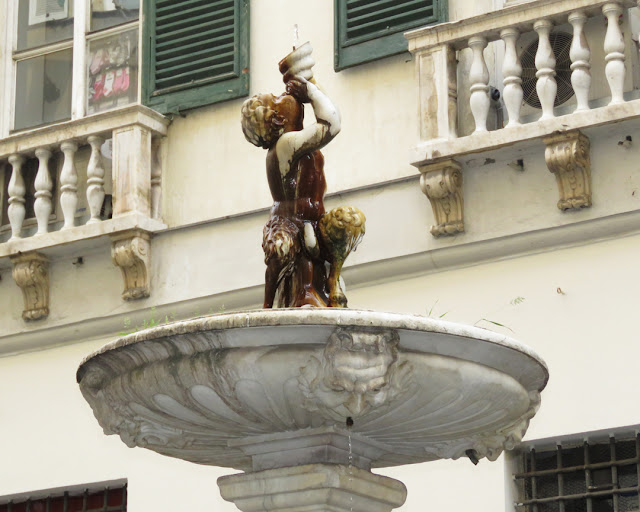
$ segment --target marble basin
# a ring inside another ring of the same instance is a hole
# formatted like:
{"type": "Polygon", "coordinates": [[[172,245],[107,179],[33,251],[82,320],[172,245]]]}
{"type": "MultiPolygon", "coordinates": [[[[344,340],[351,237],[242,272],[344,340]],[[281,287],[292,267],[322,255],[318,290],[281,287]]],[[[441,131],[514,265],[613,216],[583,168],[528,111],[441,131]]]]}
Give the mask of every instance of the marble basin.
{"type": "Polygon", "coordinates": [[[198,463],[255,471],[321,462],[353,465],[365,469],[464,456],[493,459],[520,441],[540,403],[540,393],[548,379],[547,367],[535,352],[512,339],[495,332],[417,316],[344,309],[304,308],[221,314],[164,325],[122,337],[84,359],[76,375],[80,388],[106,434],[118,434],[127,445],[144,447],[160,453],[198,463]]]}

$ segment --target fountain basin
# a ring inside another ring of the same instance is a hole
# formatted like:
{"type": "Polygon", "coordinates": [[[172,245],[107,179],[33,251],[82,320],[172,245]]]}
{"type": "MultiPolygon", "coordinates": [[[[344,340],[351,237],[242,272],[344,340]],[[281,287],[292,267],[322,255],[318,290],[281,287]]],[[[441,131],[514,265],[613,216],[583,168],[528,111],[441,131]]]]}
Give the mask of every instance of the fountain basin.
{"type": "Polygon", "coordinates": [[[106,434],[118,434],[128,446],[138,446],[197,463],[255,471],[318,462],[347,464],[365,469],[471,455],[493,459],[520,441],[539,405],[549,374],[543,361],[531,349],[503,335],[486,330],[417,316],[345,309],[299,308],[213,315],[156,327],[120,338],[87,357],[76,372],[80,388],[106,434]]]}

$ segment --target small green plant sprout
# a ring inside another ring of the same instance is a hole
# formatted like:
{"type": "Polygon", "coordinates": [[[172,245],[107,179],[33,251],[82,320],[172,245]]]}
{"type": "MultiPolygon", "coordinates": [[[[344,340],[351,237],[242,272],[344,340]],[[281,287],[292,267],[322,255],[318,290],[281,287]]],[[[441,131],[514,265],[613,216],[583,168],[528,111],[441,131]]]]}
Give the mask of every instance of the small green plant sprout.
{"type": "Polygon", "coordinates": [[[518,296],[510,301],[510,304],[515,306],[516,305],[520,304],[525,301],[525,298],[520,296],[518,296]]]}
{"type": "Polygon", "coordinates": [[[514,333],[514,331],[509,327],[499,322],[484,318],[480,319],[474,323],[474,326],[477,326],[483,328],[485,328],[479,325],[482,322],[486,322],[500,327],[505,328],[514,333]]]}
{"type": "Polygon", "coordinates": [[[123,336],[142,330],[154,327],[163,324],[169,323],[175,320],[175,315],[172,313],[165,315],[164,319],[160,320],[156,319],[156,308],[155,306],[151,308],[150,313],[151,314],[150,318],[143,320],[142,324],[139,325],[132,329],[131,328],[131,317],[125,317],[124,322],[124,327],[125,331],[117,333],[118,335],[123,336]]]}
{"type": "MultiPolygon", "coordinates": [[[[435,302],[427,312],[427,317],[431,318],[435,318],[433,315],[434,310],[439,301],[440,300],[436,300],[435,302]]],[[[449,313],[449,311],[447,311],[443,313],[440,315],[436,317],[440,319],[441,319],[449,313]]]]}

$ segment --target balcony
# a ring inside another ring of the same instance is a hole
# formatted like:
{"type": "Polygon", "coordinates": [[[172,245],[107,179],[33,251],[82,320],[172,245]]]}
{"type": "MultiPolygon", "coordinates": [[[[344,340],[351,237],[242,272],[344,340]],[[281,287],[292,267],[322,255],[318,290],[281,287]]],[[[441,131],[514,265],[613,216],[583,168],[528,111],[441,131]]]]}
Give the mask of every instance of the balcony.
{"type": "Polygon", "coordinates": [[[0,268],[11,266],[13,278],[22,290],[24,298],[23,319],[36,320],[47,317],[49,310],[49,289],[48,262],[52,259],[67,257],[86,247],[99,247],[103,241],[110,245],[113,263],[121,268],[124,281],[123,299],[128,301],[149,296],[149,279],[150,239],[153,233],[165,228],[160,218],[161,182],[161,168],[159,160],[159,140],[166,134],[168,120],[150,109],[136,105],[15,134],[0,141],[0,196],[2,207],[2,220],[0,228],[0,268]]]}
{"type": "Polygon", "coordinates": [[[464,232],[461,158],[467,155],[481,156],[490,159],[497,151],[514,153],[513,167],[523,164],[516,155],[524,149],[539,150],[557,181],[559,192],[558,208],[564,212],[591,207],[590,140],[616,123],[632,122],[640,116],[640,87],[635,16],[629,9],[636,7],[636,1],[607,2],[588,0],[532,0],[479,16],[405,33],[415,58],[419,87],[420,142],[412,149],[411,163],[421,170],[421,188],[430,200],[436,221],[430,232],[436,237],[464,232]]]}

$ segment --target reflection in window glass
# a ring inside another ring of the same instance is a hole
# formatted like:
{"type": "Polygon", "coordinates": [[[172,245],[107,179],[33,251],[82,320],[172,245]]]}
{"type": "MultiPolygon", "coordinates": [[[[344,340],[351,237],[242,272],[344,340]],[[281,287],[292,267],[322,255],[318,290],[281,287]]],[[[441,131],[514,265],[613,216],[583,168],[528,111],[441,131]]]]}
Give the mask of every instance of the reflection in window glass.
{"type": "Polygon", "coordinates": [[[126,105],[137,101],[138,79],[138,30],[134,29],[108,37],[97,39],[90,42],[87,56],[88,72],[87,113],[90,114],[126,105]]]}
{"type": "Polygon", "coordinates": [[[14,129],[18,130],[63,120],[70,118],[71,107],[72,73],[72,48],[38,57],[17,62],[16,100],[14,129]]]}
{"type": "Polygon", "coordinates": [[[91,30],[98,30],[110,27],[138,19],[139,15],[140,0],[91,0],[91,30]]]}
{"type": "Polygon", "coordinates": [[[19,0],[18,19],[18,34],[17,49],[22,50],[73,38],[73,0],[19,0]]]}

